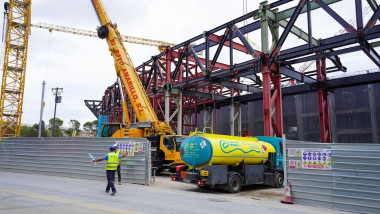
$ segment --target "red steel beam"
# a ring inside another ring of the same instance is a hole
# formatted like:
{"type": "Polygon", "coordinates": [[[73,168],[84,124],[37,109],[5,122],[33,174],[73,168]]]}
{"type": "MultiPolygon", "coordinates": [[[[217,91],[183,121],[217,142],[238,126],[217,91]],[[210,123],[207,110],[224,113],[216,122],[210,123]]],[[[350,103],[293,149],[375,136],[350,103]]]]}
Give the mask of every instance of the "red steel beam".
{"type": "MultiPolygon", "coordinates": [[[[320,87],[318,91],[319,113],[320,124],[320,128],[321,142],[325,143],[330,142],[331,142],[331,137],[330,120],[329,116],[328,99],[328,92],[324,87],[323,89],[322,84],[320,84],[320,87]]],[[[317,80],[321,82],[327,80],[326,65],[326,58],[322,58],[324,59],[317,59],[316,61],[317,73],[317,80]]]]}

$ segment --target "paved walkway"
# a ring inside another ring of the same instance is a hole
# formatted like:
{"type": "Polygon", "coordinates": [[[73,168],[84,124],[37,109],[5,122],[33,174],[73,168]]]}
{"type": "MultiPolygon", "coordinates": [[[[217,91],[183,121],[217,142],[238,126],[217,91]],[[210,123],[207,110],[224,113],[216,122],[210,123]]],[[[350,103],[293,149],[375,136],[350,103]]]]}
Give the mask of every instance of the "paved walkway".
{"type": "Polygon", "coordinates": [[[219,191],[200,192],[193,189],[182,190],[163,188],[156,185],[148,186],[125,184],[116,187],[118,191],[117,196],[111,196],[105,192],[106,182],[78,179],[5,172],[0,172],[0,213],[52,213],[56,214],[65,213],[123,213],[174,213],[178,214],[195,213],[236,213],[240,214],[249,213],[263,213],[267,214],[288,213],[344,213],[333,210],[296,205],[290,205],[282,204],[276,199],[267,198],[258,200],[250,197],[244,197],[235,194],[223,193],[219,191]]]}

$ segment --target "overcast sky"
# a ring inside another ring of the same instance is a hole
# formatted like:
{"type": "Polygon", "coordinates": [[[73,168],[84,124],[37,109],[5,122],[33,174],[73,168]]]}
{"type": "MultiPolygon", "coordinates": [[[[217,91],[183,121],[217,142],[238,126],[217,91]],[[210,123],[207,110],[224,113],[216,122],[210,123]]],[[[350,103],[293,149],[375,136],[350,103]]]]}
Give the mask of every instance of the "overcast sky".
{"type": "MultiPolygon", "coordinates": [[[[32,28],[29,41],[22,123],[31,125],[39,122],[42,82],[46,80],[45,100],[46,104],[43,117],[46,123],[54,114],[54,97],[51,89],[57,87],[63,88],[62,103],[58,104],[56,116],[64,120],[66,128],[70,119],[79,120],[83,126],[85,122],[97,119],[84,104],[85,99],[100,100],[107,86],[112,85],[116,79],[113,60],[108,51],[106,41],[97,38],[87,37],[58,32],[51,33],[43,29],[32,28]]],[[[190,1],[178,0],[157,1],[153,0],[102,0],[112,22],[117,23],[121,34],[165,41],[173,43],[178,43],[182,42],[229,21],[243,15],[243,0],[194,0],[190,1]]],[[[67,0],[63,1],[43,0],[33,0],[31,22],[35,24],[40,22],[94,31],[99,24],[90,0],[67,0]]],[[[317,38],[326,38],[334,35],[341,27],[323,11],[313,11],[313,35],[317,38]]],[[[131,44],[125,45],[136,67],[158,53],[157,48],[153,47],[131,44]]],[[[356,53],[342,56],[342,62],[350,71],[354,71],[375,68],[376,66],[361,53],[356,53]]],[[[354,19],[354,0],[345,0],[332,6],[347,21],[354,19]]],[[[283,49],[304,43],[294,36],[289,36],[284,45],[283,49]]],[[[248,13],[258,8],[261,1],[253,0],[248,0],[248,13]]],[[[260,45],[260,31],[249,35],[251,40],[260,45]]],[[[306,22],[306,15],[301,15],[295,24],[304,28],[306,22]]],[[[294,6],[298,2],[294,2],[280,8],[280,10],[294,6]]],[[[246,56],[241,56],[240,61],[247,60],[246,56]]],[[[363,1],[364,9],[367,1],[363,1]]],[[[365,20],[369,19],[371,13],[365,20]]]]}

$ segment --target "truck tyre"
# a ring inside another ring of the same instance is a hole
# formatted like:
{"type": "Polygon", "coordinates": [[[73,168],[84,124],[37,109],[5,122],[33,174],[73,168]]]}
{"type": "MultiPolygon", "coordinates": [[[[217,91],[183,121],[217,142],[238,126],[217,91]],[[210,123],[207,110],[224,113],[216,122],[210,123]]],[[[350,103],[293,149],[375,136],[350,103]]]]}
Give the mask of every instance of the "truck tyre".
{"type": "Polygon", "coordinates": [[[284,177],[282,173],[280,173],[276,172],[274,176],[274,185],[272,185],[276,188],[280,188],[283,187],[284,177]]]}
{"type": "Polygon", "coordinates": [[[240,177],[238,175],[234,174],[229,177],[228,184],[227,183],[228,187],[228,191],[231,193],[236,193],[240,191],[242,182],[241,181],[240,177]]]}

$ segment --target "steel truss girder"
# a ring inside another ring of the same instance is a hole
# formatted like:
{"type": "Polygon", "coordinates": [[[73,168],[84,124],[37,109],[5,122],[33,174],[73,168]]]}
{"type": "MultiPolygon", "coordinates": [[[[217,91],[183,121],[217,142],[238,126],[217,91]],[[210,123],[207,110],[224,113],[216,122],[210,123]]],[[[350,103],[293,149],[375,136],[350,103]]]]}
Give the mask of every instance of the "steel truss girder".
{"type": "MultiPolygon", "coordinates": [[[[270,107],[265,110],[271,113],[274,107],[281,110],[281,105],[275,106],[278,98],[284,95],[316,91],[321,89],[325,90],[346,85],[347,82],[334,82],[337,80],[323,80],[317,81],[310,76],[315,76],[315,72],[299,73],[288,67],[296,63],[327,58],[333,62],[336,68],[325,70],[329,71],[346,70],[339,59],[338,55],[352,52],[366,50],[377,62],[379,57],[370,47],[380,44],[370,43],[372,39],[380,38],[380,26],[362,29],[361,33],[346,34],[316,41],[309,30],[308,34],[294,26],[291,22],[284,19],[296,20],[299,14],[307,12],[307,7],[313,10],[322,7],[313,1],[307,5],[301,0],[297,7],[277,13],[277,19],[282,27],[287,25],[276,46],[272,52],[273,56],[269,62],[275,63],[264,68],[269,56],[233,64],[232,53],[230,57],[230,65],[218,64],[216,55],[210,60],[208,48],[218,45],[218,51],[225,46],[230,47],[230,53],[235,50],[247,53],[252,53],[246,45],[234,42],[233,39],[237,38],[241,39],[237,33],[230,33],[220,36],[215,34],[260,13],[258,9],[207,32],[207,38],[202,34],[175,46],[167,49],[167,51],[156,56],[157,59],[166,60],[166,66],[160,65],[165,70],[166,82],[172,81],[173,85],[171,87],[184,89],[182,95],[199,99],[198,105],[204,103],[222,105],[232,98],[224,95],[231,92],[222,91],[225,87],[238,92],[253,89],[252,94],[234,97],[234,101],[244,100],[248,97],[258,97],[263,98],[261,90],[235,81],[239,77],[249,78],[255,75],[258,85],[262,84],[268,98],[264,98],[270,107]],[[277,54],[286,38],[289,33],[298,34],[306,35],[302,38],[307,44],[285,50],[281,50],[281,54],[277,54]],[[294,87],[282,88],[278,87],[272,90],[274,86],[289,78],[303,81],[308,84],[294,87]],[[187,48],[189,44],[205,38],[205,42],[195,46],[186,53],[178,50],[187,48]],[[257,73],[265,69],[269,72],[263,80],[257,79],[257,73]],[[170,79],[173,72],[167,62],[176,64],[177,75],[170,79]],[[206,59],[199,58],[196,53],[206,49],[206,59]],[[210,71],[209,76],[204,76],[204,70],[210,71]],[[360,44],[360,39],[370,42],[360,44]],[[280,79],[279,73],[287,77],[280,79]]],[[[262,21],[256,21],[238,29],[243,34],[259,29],[262,21]]],[[[278,116],[270,119],[270,123],[276,125],[271,127],[278,136],[282,129],[281,125],[277,126],[278,116]]],[[[135,69],[140,70],[143,79],[146,66],[154,66],[152,58],[135,69]]],[[[283,0],[267,5],[268,10],[291,1],[292,0],[283,0]]],[[[158,97],[155,102],[162,102],[159,98],[164,90],[159,89],[149,96],[158,97]]],[[[331,10],[327,5],[340,1],[338,0],[323,0],[322,6],[331,10]]],[[[359,82],[355,80],[353,84],[365,84],[362,78],[359,82]]],[[[348,26],[344,20],[338,20],[341,25],[348,26]]],[[[151,85],[152,81],[145,83],[151,85]]],[[[336,16],[334,11],[331,16],[336,16]]]]}
{"type": "Polygon", "coordinates": [[[97,118],[99,118],[101,109],[101,102],[103,101],[99,100],[84,100],[85,104],[90,110],[94,115],[97,118]]]}
{"type": "MultiPolygon", "coordinates": [[[[377,73],[372,73],[368,74],[353,76],[342,78],[326,80],[321,83],[323,88],[324,88],[328,91],[332,91],[335,89],[369,84],[380,83],[380,72],[375,72],[377,73]]],[[[311,93],[312,92],[317,92],[320,86],[319,82],[311,85],[305,84],[282,88],[282,96],[291,96],[299,94],[311,93]]],[[[245,103],[253,101],[262,100],[263,98],[263,93],[257,93],[255,94],[248,94],[233,98],[235,102],[245,103]]],[[[220,108],[222,106],[226,106],[230,104],[230,100],[231,99],[227,98],[224,100],[217,101],[217,104],[220,108]]]]}

